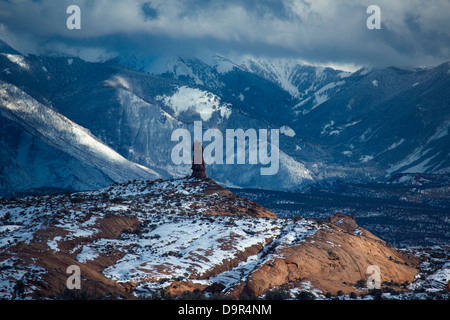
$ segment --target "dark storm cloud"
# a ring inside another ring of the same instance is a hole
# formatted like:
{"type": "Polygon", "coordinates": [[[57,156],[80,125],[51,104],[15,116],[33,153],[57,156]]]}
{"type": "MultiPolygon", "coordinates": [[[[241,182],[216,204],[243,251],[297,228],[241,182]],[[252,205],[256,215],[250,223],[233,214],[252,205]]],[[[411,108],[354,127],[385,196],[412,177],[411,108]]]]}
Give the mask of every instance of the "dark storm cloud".
{"type": "Polygon", "coordinates": [[[144,19],[147,20],[151,19],[155,19],[158,17],[158,13],[157,9],[153,8],[151,2],[147,2],[142,4],[141,9],[144,15],[144,19]]]}
{"type": "Polygon", "coordinates": [[[223,53],[262,55],[281,57],[294,57],[315,63],[387,65],[415,65],[436,64],[450,59],[450,2],[446,0],[427,1],[423,0],[394,1],[382,0],[341,0],[213,0],[134,0],[130,1],[114,0],[22,0],[0,2],[0,37],[25,52],[38,53],[52,50],[69,54],[108,56],[132,51],[150,55],[163,53],[178,54],[193,54],[202,49],[223,53]],[[82,13],[82,30],[68,30],[66,26],[66,8],[71,4],[79,5],[82,13]],[[381,8],[382,30],[367,30],[366,21],[369,16],[366,12],[367,7],[375,3],[381,8]]]}

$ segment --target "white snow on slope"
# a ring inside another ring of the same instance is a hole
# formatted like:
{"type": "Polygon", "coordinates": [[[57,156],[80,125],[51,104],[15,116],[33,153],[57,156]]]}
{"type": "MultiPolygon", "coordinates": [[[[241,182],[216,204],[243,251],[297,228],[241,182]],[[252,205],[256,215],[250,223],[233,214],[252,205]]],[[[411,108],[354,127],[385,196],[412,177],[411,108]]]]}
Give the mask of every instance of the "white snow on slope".
{"type": "Polygon", "coordinates": [[[99,255],[98,251],[95,250],[88,246],[84,246],[81,252],[77,255],[75,259],[82,263],[86,263],[87,261],[91,261],[98,257],[99,255]]]}
{"type": "Polygon", "coordinates": [[[361,122],[361,120],[353,121],[348,123],[342,124],[344,125],[335,126],[335,122],[332,120],[328,123],[322,127],[321,134],[322,135],[328,133],[328,135],[337,135],[347,128],[351,127],[361,122]]]}
{"type": "MultiPolygon", "coordinates": [[[[406,173],[423,173],[434,166],[429,162],[441,153],[439,152],[433,155],[426,158],[424,157],[433,149],[427,145],[433,141],[440,139],[448,135],[448,133],[450,126],[450,122],[447,121],[442,124],[428,140],[426,144],[416,149],[404,159],[400,161],[387,170],[387,177],[391,174],[396,171],[401,170],[406,173]],[[415,162],[420,161],[418,160],[422,160],[421,162],[411,166],[415,162]]],[[[397,143],[393,145],[387,149],[390,150],[404,142],[404,139],[402,139],[397,143]]],[[[433,170],[437,169],[435,167],[433,170]]]]}
{"type": "Polygon", "coordinates": [[[326,85],[314,93],[315,97],[315,105],[310,109],[312,110],[316,108],[320,105],[327,101],[328,101],[329,98],[326,92],[338,86],[344,85],[346,81],[339,81],[337,82],[333,82],[326,85]]]}
{"type": "MultiPolygon", "coordinates": [[[[297,161],[293,158],[280,150],[279,152],[280,162],[280,170],[285,169],[287,174],[289,178],[288,178],[292,185],[300,185],[304,183],[308,180],[313,182],[313,173],[308,169],[301,163],[297,161]]],[[[272,145],[272,148],[276,147],[272,145]]]]}
{"type": "Polygon", "coordinates": [[[127,79],[124,77],[120,75],[116,75],[112,77],[112,78],[105,81],[104,80],[104,85],[116,88],[120,88],[121,87],[125,89],[130,90],[131,87],[127,79]]]}
{"type": "Polygon", "coordinates": [[[239,68],[239,66],[237,65],[232,61],[228,59],[227,58],[217,54],[209,54],[201,57],[202,61],[215,68],[218,73],[223,74],[227,73],[231,71],[235,68],[239,68]]]}
{"type": "Polygon", "coordinates": [[[252,58],[248,57],[242,61],[243,67],[252,72],[256,71],[255,70],[255,66],[267,74],[265,77],[279,84],[281,88],[290,93],[294,97],[299,97],[300,93],[297,87],[293,83],[294,70],[296,66],[301,63],[299,61],[295,62],[285,59],[272,59],[252,58]]]}
{"type": "Polygon", "coordinates": [[[426,278],[428,280],[435,284],[436,289],[430,289],[427,291],[438,291],[443,289],[447,284],[450,280],[450,262],[448,262],[443,266],[444,267],[426,278]]]}
{"type": "Polygon", "coordinates": [[[176,92],[171,96],[157,96],[156,99],[164,102],[167,106],[171,107],[177,117],[182,112],[190,110],[197,112],[199,114],[203,121],[208,121],[212,116],[214,112],[219,112],[222,118],[228,118],[231,114],[230,104],[226,103],[222,103],[219,97],[209,92],[194,88],[190,88],[186,86],[183,86],[178,88],[176,92]]]}
{"type": "Polygon", "coordinates": [[[174,56],[168,55],[162,55],[155,59],[151,58],[139,58],[138,65],[139,66],[135,66],[137,70],[141,69],[146,72],[157,75],[160,75],[168,73],[174,76],[175,79],[177,79],[185,77],[193,79],[195,84],[200,85],[204,85],[204,83],[197,72],[194,72],[193,68],[189,66],[189,62],[185,62],[182,58],[174,56]]]}
{"type": "Polygon", "coordinates": [[[448,134],[450,126],[450,122],[446,121],[448,122],[446,122],[438,128],[434,134],[428,141],[429,142],[436,140],[437,140],[444,137],[448,134]]]}
{"type": "Polygon", "coordinates": [[[361,163],[366,163],[372,160],[375,157],[368,155],[363,155],[365,156],[361,156],[359,160],[360,160],[361,163]]]}
{"type": "Polygon", "coordinates": [[[22,68],[28,71],[30,68],[29,64],[27,63],[22,55],[12,54],[8,54],[0,53],[5,56],[12,62],[18,65],[22,68]]]}
{"type": "Polygon", "coordinates": [[[12,85],[0,82],[0,110],[5,116],[22,125],[29,130],[42,137],[45,142],[90,165],[98,169],[103,172],[115,181],[125,181],[133,178],[152,179],[158,178],[160,176],[152,170],[129,161],[120,155],[115,151],[101,142],[86,129],[82,127],[53,110],[43,105],[24,92],[20,89],[12,85]]]}
{"type": "MultiPolygon", "coordinates": [[[[114,280],[122,281],[139,280],[143,279],[150,273],[155,280],[165,278],[169,275],[173,277],[199,276],[209,271],[228,260],[234,259],[238,253],[253,245],[263,245],[267,238],[276,236],[279,231],[272,231],[272,226],[269,220],[265,220],[252,227],[252,234],[247,234],[245,226],[245,220],[234,221],[235,227],[226,225],[231,222],[231,217],[223,217],[221,223],[208,224],[202,219],[184,219],[180,216],[175,223],[168,221],[161,224],[155,229],[144,234],[144,239],[123,241],[122,246],[133,244],[137,240],[140,248],[136,253],[130,253],[126,255],[113,266],[104,271],[105,275],[114,280]],[[227,243],[232,238],[232,245],[227,243]]],[[[99,249],[110,243],[107,239],[102,240],[93,245],[99,249]]]]}
{"type": "Polygon", "coordinates": [[[283,125],[285,126],[280,127],[280,133],[284,134],[286,136],[290,137],[294,137],[296,135],[294,130],[288,126],[287,125],[283,125]]]}
{"type": "Polygon", "coordinates": [[[407,167],[414,162],[418,160],[423,156],[427,154],[430,150],[430,149],[424,150],[426,151],[422,150],[425,148],[422,147],[418,148],[409,155],[403,160],[390,167],[387,171],[387,176],[388,176],[392,173],[399,170],[404,167],[407,167]]]}
{"type": "Polygon", "coordinates": [[[403,171],[406,173],[422,173],[428,171],[426,170],[432,166],[430,165],[428,165],[431,160],[440,154],[440,152],[439,152],[434,155],[424,160],[418,164],[411,167],[403,171]]]}
{"type": "Polygon", "coordinates": [[[58,245],[57,243],[63,238],[58,236],[54,238],[53,239],[48,241],[47,244],[51,250],[55,251],[56,252],[60,251],[59,247],[58,249],[58,245]]]}
{"type": "Polygon", "coordinates": [[[388,146],[388,150],[392,150],[396,148],[402,144],[403,142],[404,144],[405,139],[402,138],[400,141],[393,143],[389,148],[388,146]]]}

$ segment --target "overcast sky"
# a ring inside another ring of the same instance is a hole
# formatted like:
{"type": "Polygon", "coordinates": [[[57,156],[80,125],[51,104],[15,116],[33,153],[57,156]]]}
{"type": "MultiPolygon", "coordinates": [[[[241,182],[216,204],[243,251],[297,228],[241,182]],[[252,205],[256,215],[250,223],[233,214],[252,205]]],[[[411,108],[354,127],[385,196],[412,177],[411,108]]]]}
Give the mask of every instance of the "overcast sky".
{"type": "Polygon", "coordinates": [[[412,66],[434,65],[450,60],[450,0],[299,0],[154,0],[0,0],[0,37],[18,50],[25,53],[48,53],[54,51],[59,53],[79,55],[92,58],[97,56],[108,57],[125,53],[134,53],[152,56],[161,54],[182,55],[194,55],[203,50],[207,50],[223,54],[249,54],[258,56],[293,57],[316,64],[389,66],[387,65],[412,66]],[[81,7],[81,30],[68,30],[66,26],[67,15],[66,10],[71,3],[81,7]],[[368,30],[366,22],[370,15],[366,13],[367,6],[377,4],[381,10],[381,30],[368,30]]]}

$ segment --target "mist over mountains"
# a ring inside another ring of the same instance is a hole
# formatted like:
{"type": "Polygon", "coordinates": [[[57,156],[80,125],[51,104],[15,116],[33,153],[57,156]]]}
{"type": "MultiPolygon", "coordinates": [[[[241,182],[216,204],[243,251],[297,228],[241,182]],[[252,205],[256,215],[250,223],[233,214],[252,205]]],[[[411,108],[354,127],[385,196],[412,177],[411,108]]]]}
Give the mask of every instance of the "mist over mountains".
{"type": "Polygon", "coordinates": [[[190,174],[190,165],[175,165],[171,160],[171,152],[176,143],[171,140],[171,133],[178,128],[193,129],[194,121],[202,121],[204,129],[216,128],[223,132],[227,129],[280,129],[280,169],[275,176],[260,176],[260,165],[207,165],[207,175],[226,186],[280,190],[299,190],[309,184],[341,180],[351,182],[384,182],[397,173],[426,173],[447,174],[450,169],[450,144],[448,132],[450,124],[450,62],[435,67],[402,69],[394,67],[379,69],[363,68],[355,72],[305,65],[294,60],[247,57],[229,58],[217,55],[198,57],[138,57],[131,55],[103,62],[94,63],[71,57],[22,55],[4,42],[0,46],[0,171],[0,195],[7,196],[31,190],[87,190],[106,186],[115,181],[180,177],[190,174]]]}

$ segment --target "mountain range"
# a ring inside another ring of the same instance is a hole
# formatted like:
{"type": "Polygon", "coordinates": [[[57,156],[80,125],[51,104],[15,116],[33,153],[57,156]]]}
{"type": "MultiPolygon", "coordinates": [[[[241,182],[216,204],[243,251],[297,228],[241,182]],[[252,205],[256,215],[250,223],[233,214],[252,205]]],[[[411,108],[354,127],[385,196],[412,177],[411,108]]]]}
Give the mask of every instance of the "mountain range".
{"type": "Polygon", "coordinates": [[[384,182],[397,173],[450,173],[450,136],[448,132],[450,124],[450,62],[433,67],[402,69],[394,67],[379,69],[364,68],[351,72],[307,65],[296,60],[247,57],[228,58],[214,54],[197,57],[142,57],[131,55],[101,62],[88,62],[75,57],[22,55],[2,41],[0,45],[0,196],[10,196],[18,194],[68,190],[90,190],[133,179],[179,178],[190,174],[190,165],[175,165],[171,160],[171,152],[176,143],[170,140],[174,129],[183,128],[192,132],[194,121],[202,121],[204,129],[215,128],[223,132],[227,129],[280,129],[279,149],[280,167],[278,174],[271,176],[260,176],[260,166],[248,164],[228,165],[214,164],[207,166],[207,175],[226,186],[280,190],[300,190],[309,184],[342,180],[350,182],[384,182]]]}

